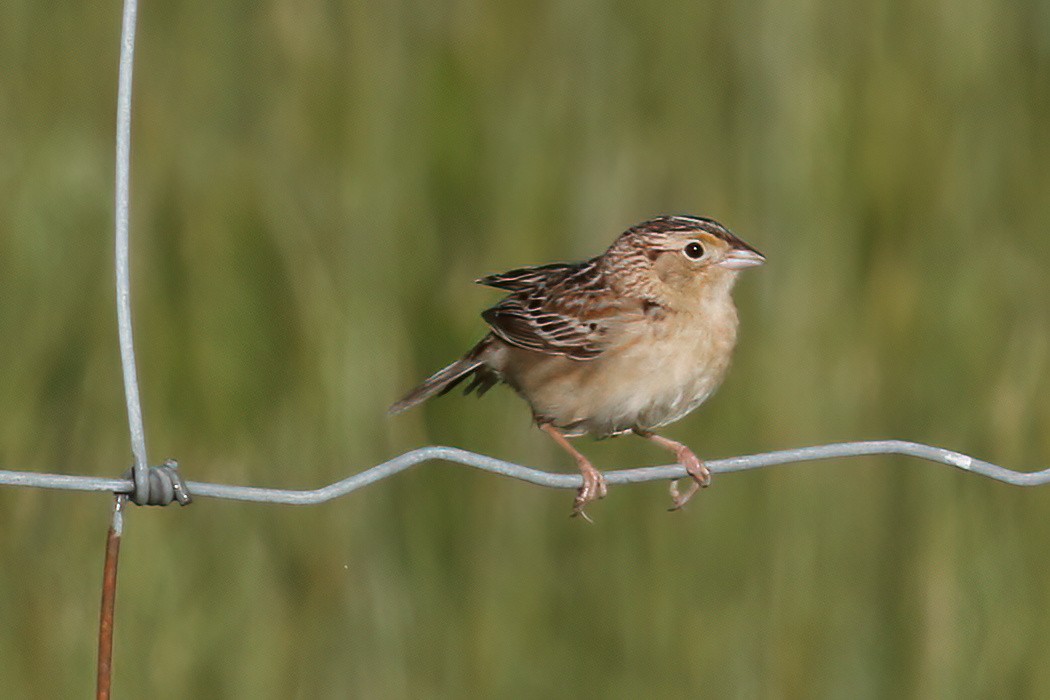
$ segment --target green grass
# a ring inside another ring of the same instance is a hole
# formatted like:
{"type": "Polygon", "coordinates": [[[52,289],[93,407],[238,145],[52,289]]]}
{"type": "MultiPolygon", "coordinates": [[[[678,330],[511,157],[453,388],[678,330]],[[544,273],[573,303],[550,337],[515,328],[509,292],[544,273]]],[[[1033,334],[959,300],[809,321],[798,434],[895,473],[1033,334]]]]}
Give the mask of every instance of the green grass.
{"type": "MultiPolygon", "coordinates": [[[[353,3],[233,1],[143,5],[135,77],[132,184],[133,308],[150,459],[177,457],[192,480],[313,488],[422,444],[449,444],[564,471],[572,464],[529,425],[527,409],[506,389],[478,401],[449,397],[395,419],[383,412],[402,391],[467,348],[484,330],[477,313],[497,297],[469,280],[508,267],[596,255],[626,226],[663,211],[715,215],[770,259],[738,285],[742,340],[727,384],[704,408],[666,431],[710,457],[847,439],[890,437],[932,442],[1015,467],[1050,466],[1050,17],[1044,2],[736,3],[353,3]]],[[[1050,490],[1013,488],[909,460],[867,458],[724,476],[684,513],[667,514],[663,484],[618,488],[592,510],[594,528],[568,519],[571,496],[446,466],[429,466],[324,506],[301,509],[200,500],[190,509],[131,511],[121,564],[115,663],[116,697],[1045,697],[1050,691],[1050,490]]],[[[0,467],[114,476],[130,463],[113,305],[112,256],[113,125],[120,7],[10,0],[0,6],[0,421],[0,467]]],[[[110,503],[100,496],[6,489],[0,492],[0,674],[4,697],[82,697],[92,688],[102,551],[110,503]]],[[[601,467],[662,463],[667,455],[629,438],[581,445],[601,467]]]]}

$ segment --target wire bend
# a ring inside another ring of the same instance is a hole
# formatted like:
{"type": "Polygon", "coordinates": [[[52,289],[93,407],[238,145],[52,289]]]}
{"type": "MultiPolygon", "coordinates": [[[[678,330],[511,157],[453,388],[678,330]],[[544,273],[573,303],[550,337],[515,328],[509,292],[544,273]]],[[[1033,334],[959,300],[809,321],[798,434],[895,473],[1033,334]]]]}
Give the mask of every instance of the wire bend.
{"type": "MultiPolygon", "coordinates": [[[[552,473],[452,447],[431,446],[416,449],[324,487],[310,490],[278,489],[188,481],[183,484],[180,491],[188,496],[187,487],[194,495],[232,500],[299,505],[317,504],[335,499],[429,461],[453,462],[548,488],[575,489],[581,485],[579,474],[552,473]]],[[[903,455],[945,465],[1009,484],[1020,486],[1035,486],[1050,483],[1050,468],[1034,472],[1016,471],[953,451],[919,443],[897,440],[882,440],[827,444],[707,461],[707,465],[714,473],[729,473],[799,462],[876,455],[903,455]]],[[[0,470],[0,485],[130,494],[135,490],[131,480],[0,470]]],[[[685,477],[685,470],[679,464],[618,470],[605,472],[607,482],[612,485],[675,479],[685,477]]]]}

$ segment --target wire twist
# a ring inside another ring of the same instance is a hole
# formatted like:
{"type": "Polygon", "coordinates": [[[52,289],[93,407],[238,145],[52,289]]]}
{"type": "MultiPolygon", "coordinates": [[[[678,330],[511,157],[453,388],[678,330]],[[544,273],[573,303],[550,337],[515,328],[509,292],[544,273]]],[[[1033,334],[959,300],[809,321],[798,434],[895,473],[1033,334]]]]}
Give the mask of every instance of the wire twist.
{"type": "Polygon", "coordinates": [[[129,480],[132,485],[131,489],[128,493],[133,503],[139,505],[166,506],[176,501],[183,506],[188,505],[193,501],[186,483],[182,478],[177,461],[168,458],[163,465],[155,466],[150,466],[145,473],[147,477],[143,485],[134,479],[134,470],[128,470],[124,475],[124,479],[129,480]]]}

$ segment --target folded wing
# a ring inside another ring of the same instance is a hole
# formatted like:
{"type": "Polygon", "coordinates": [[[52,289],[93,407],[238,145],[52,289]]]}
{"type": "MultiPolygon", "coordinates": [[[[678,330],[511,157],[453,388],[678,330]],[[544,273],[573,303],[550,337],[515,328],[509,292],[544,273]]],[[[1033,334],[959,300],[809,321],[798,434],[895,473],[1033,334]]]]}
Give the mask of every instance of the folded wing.
{"type": "Polygon", "coordinates": [[[596,260],[573,264],[562,263],[515,270],[481,279],[479,283],[513,292],[481,315],[497,336],[508,343],[525,349],[583,360],[593,359],[603,352],[610,324],[620,312],[620,307],[602,283],[601,272],[596,260]]]}

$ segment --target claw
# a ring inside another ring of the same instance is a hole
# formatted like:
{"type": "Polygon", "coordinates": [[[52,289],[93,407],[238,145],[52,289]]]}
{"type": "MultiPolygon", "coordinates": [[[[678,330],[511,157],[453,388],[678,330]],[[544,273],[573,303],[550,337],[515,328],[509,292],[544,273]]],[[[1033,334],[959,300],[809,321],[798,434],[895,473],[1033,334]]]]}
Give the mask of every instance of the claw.
{"type": "Polygon", "coordinates": [[[687,448],[683,448],[683,450],[679,455],[679,463],[686,468],[688,475],[692,480],[684,493],[679,493],[676,479],[671,482],[670,490],[672,501],[671,511],[680,510],[692,497],[699,489],[708,487],[711,482],[711,472],[699,458],[687,448]]]}
{"type": "Polygon", "coordinates": [[[699,489],[708,487],[711,482],[711,471],[695,454],[691,449],[681,443],[644,431],[636,431],[637,434],[658,444],[674,452],[678,463],[686,469],[688,475],[692,480],[688,487],[683,493],[679,491],[677,479],[671,481],[669,489],[672,502],[671,511],[680,510],[692,497],[699,489]]]}
{"type": "Polygon", "coordinates": [[[692,485],[684,498],[678,489],[678,479],[675,479],[670,482],[669,489],[672,505],[668,509],[669,512],[680,510],[693,494],[692,493],[695,489],[695,481],[692,485]]]}
{"type": "Polygon", "coordinates": [[[581,517],[588,522],[593,524],[593,520],[587,515],[584,509],[589,503],[605,497],[607,493],[607,485],[603,475],[588,463],[586,468],[581,464],[581,472],[584,482],[578,490],[570,517],[581,517]]]}

